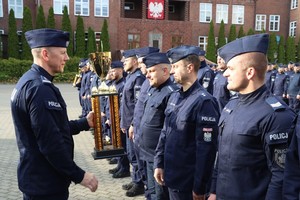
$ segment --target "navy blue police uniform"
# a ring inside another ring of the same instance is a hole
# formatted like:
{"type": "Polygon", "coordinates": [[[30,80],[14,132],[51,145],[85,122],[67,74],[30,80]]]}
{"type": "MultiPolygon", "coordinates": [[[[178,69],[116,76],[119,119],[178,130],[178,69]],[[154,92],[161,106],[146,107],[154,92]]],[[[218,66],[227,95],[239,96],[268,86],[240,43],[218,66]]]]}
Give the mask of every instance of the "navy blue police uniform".
{"type": "MultiPolygon", "coordinates": [[[[181,196],[181,199],[192,199],[192,192],[203,195],[206,193],[206,186],[211,176],[216,153],[218,129],[217,124],[219,117],[219,110],[216,100],[202,87],[198,81],[195,81],[189,89],[185,91],[181,89],[171,94],[166,108],[164,113],[165,117],[164,125],[160,135],[159,142],[156,149],[156,154],[154,158],[154,168],[160,168],[164,170],[164,183],[169,188],[170,198],[172,199],[176,196],[181,196]]],[[[180,46],[172,49],[167,52],[168,57],[172,60],[172,64],[190,55],[198,56],[197,49],[190,46],[180,46]]]]}
{"type": "MultiPolygon", "coordinates": [[[[198,80],[204,89],[206,89],[211,95],[213,94],[214,82],[215,73],[214,72],[206,62],[204,59],[203,61],[201,61],[199,70],[198,71],[198,80]]],[[[200,56],[205,56],[206,51],[199,49],[198,54],[200,56]]]]}
{"type": "MultiPolygon", "coordinates": [[[[298,73],[293,73],[289,78],[289,84],[287,93],[289,96],[289,105],[294,111],[298,113],[300,110],[300,101],[298,98],[297,100],[297,95],[300,95],[300,71],[296,72],[298,73]]],[[[295,67],[300,67],[300,63],[295,63],[295,67]]]]}
{"type": "Polygon", "coordinates": [[[299,114],[296,125],[295,129],[294,127],[294,132],[291,143],[286,154],[285,168],[284,172],[283,191],[283,199],[286,200],[298,200],[299,198],[300,184],[300,169],[299,165],[300,159],[300,119],[299,114]]]}
{"type": "Polygon", "coordinates": [[[228,84],[227,78],[223,76],[224,71],[218,71],[214,79],[213,88],[213,95],[216,99],[217,100],[220,112],[222,111],[222,110],[229,101],[230,97],[231,97],[231,93],[230,92],[227,88],[227,84],[228,84]]]}
{"type": "MultiPolygon", "coordinates": [[[[287,94],[288,82],[288,75],[287,75],[284,73],[279,73],[279,71],[276,75],[274,82],[274,87],[273,85],[272,93],[279,98],[283,100],[284,99],[283,96],[287,94]]],[[[284,68],[284,65],[278,67],[283,68],[284,68]]]]}
{"type": "MultiPolygon", "coordinates": [[[[282,186],[285,155],[291,135],[291,128],[296,115],[284,102],[276,98],[264,84],[259,89],[247,94],[241,94],[229,101],[223,110],[219,122],[220,129],[218,143],[218,152],[217,163],[212,186],[212,192],[217,194],[217,199],[238,199],[249,200],[282,199],[282,186]]],[[[236,40],[224,46],[219,50],[220,56],[227,62],[234,57],[244,53],[253,52],[260,52],[266,54],[268,47],[269,38],[268,34],[260,34],[256,35],[248,36],[236,40]]]]}
{"type": "MultiPolygon", "coordinates": [[[[157,183],[154,178],[154,170],[153,166],[154,162],[155,150],[158,143],[160,134],[163,127],[164,119],[165,117],[164,112],[166,108],[168,100],[171,94],[179,89],[175,83],[169,78],[163,83],[157,87],[149,87],[143,102],[143,113],[140,117],[140,123],[139,127],[140,137],[140,148],[142,151],[142,158],[146,161],[147,181],[147,185],[149,192],[150,199],[155,199],[159,200],[164,199],[168,199],[168,195],[167,188],[164,188],[157,183]]],[[[170,63],[168,58],[165,53],[152,53],[143,58],[143,61],[147,68],[151,67],[155,65],[164,63],[169,65],[170,63]]]]}
{"type": "MultiPolygon", "coordinates": [[[[71,182],[80,183],[83,179],[85,171],[78,167],[73,160],[73,151],[74,144],[72,135],[77,134],[82,130],[88,130],[89,128],[86,118],[74,121],[69,121],[67,114],[66,105],[60,92],[52,83],[54,77],[52,76],[37,64],[33,64],[30,69],[21,77],[12,93],[11,100],[11,108],[17,142],[20,154],[20,159],[18,167],[18,180],[19,188],[24,194],[24,199],[30,198],[34,196],[38,199],[68,199],[68,188],[71,182]]],[[[31,48],[35,48],[49,46],[66,47],[69,37],[68,33],[51,29],[37,29],[25,33],[26,38],[31,48]]]]}
{"type": "MultiPolygon", "coordinates": [[[[121,128],[125,129],[127,138],[126,139],[126,145],[127,155],[130,162],[132,166],[132,182],[139,186],[142,189],[143,185],[141,174],[139,172],[135,150],[133,141],[128,137],[128,130],[133,121],[134,111],[135,105],[139,96],[141,87],[145,80],[145,76],[144,76],[139,68],[136,68],[133,72],[128,73],[124,87],[122,99],[121,114],[121,120],[120,124],[121,128]]],[[[123,56],[126,58],[132,57],[136,57],[136,52],[132,49],[123,52],[123,56]]]]}
{"type": "MultiPolygon", "coordinates": [[[[276,72],[273,71],[275,70],[270,69],[272,70],[268,70],[265,75],[265,84],[267,88],[271,91],[273,91],[274,83],[276,76],[276,72]]],[[[268,63],[272,65],[274,64],[272,63],[268,63]]]]}

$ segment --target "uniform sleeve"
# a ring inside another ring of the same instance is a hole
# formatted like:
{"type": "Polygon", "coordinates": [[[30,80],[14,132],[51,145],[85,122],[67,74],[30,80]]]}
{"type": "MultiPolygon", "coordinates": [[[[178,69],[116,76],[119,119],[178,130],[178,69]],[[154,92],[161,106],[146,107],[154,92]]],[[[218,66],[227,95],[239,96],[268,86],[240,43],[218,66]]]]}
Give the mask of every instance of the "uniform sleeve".
{"type": "Polygon", "coordinates": [[[66,111],[63,111],[63,105],[58,106],[57,102],[59,102],[56,95],[50,86],[41,85],[32,89],[27,93],[28,105],[28,109],[30,114],[31,124],[40,151],[52,166],[56,169],[58,173],[70,178],[73,182],[78,183],[82,181],[85,172],[79,167],[75,163],[72,158],[73,154],[73,144],[72,137],[70,132],[68,119],[67,116],[66,111]],[[49,101],[54,105],[49,106],[49,101]]]}
{"type": "Polygon", "coordinates": [[[299,198],[300,184],[300,168],[299,164],[300,158],[300,119],[298,115],[298,120],[296,129],[295,129],[293,137],[290,145],[286,155],[285,169],[284,173],[283,192],[283,199],[286,200],[298,200],[299,198]]]}
{"type": "Polygon", "coordinates": [[[136,79],[134,87],[134,102],[136,103],[140,94],[141,89],[142,85],[145,80],[145,77],[141,75],[142,76],[138,76],[136,79]]]}
{"type": "Polygon", "coordinates": [[[262,126],[264,144],[264,148],[268,164],[271,174],[271,181],[270,181],[266,197],[266,199],[282,199],[283,174],[284,175],[285,162],[286,154],[289,143],[289,138],[291,138],[294,125],[295,115],[291,110],[280,110],[274,112],[271,116],[266,118],[263,127],[262,126]]]}
{"type": "Polygon", "coordinates": [[[69,121],[70,133],[73,135],[79,134],[80,132],[84,130],[86,131],[90,129],[90,127],[88,123],[86,118],[84,118],[86,117],[82,118],[78,120],[73,120],[69,121]]]}
{"type": "Polygon", "coordinates": [[[154,159],[154,169],[158,168],[162,168],[163,170],[164,166],[164,153],[166,138],[166,125],[164,122],[164,126],[161,132],[158,144],[157,145],[155,152],[156,152],[154,159]]]}
{"type": "Polygon", "coordinates": [[[205,100],[201,106],[198,110],[197,118],[196,137],[196,167],[194,177],[194,184],[193,191],[197,194],[205,194],[209,188],[207,188],[209,180],[210,180],[214,165],[217,147],[218,128],[218,124],[219,115],[218,106],[211,100],[205,100]]]}

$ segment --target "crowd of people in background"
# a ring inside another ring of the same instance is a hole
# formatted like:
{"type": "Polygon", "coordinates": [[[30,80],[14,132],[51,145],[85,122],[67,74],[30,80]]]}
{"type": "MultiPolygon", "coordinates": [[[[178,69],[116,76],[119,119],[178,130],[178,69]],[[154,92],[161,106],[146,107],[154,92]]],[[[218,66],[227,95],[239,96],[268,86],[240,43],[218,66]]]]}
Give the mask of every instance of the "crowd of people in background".
{"type": "MultiPolygon", "coordinates": [[[[92,88],[99,87],[102,81],[109,85],[116,85],[120,100],[120,117],[122,140],[126,155],[118,158],[109,159],[109,163],[118,165],[109,171],[113,178],[121,178],[131,176],[131,182],[121,187],[126,191],[125,195],[131,197],[144,194],[146,199],[247,199],[282,199],[285,158],[290,141],[295,130],[296,116],[300,109],[300,64],[291,62],[287,64],[275,63],[268,63],[266,57],[268,42],[268,34],[261,34],[237,39],[218,50],[217,64],[205,59],[205,52],[196,46],[184,45],[173,48],[164,53],[153,47],[147,47],[125,50],[121,61],[113,61],[106,79],[101,81],[92,68],[89,59],[82,59],[79,65],[81,72],[81,78],[74,86],[78,87],[80,103],[82,109],[81,118],[91,111],[90,101],[92,88]]],[[[110,139],[109,107],[105,98],[101,97],[102,107],[103,134],[108,142],[110,139]]],[[[294,140],[294,154],[299,145],[294,140]]],[[[297,160],[294,155],[290,155],[290,162],[297,160]]]]}

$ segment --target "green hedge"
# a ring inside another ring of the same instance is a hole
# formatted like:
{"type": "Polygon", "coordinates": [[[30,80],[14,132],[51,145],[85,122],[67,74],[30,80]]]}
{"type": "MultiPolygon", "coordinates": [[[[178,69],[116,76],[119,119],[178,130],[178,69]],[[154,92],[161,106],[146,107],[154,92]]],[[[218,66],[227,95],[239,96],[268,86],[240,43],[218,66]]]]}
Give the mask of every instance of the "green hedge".
{"type": "MultiPolygon", "coordinates": [[[[19,78],[30,68],[32,64],[32,60],[20,60],[12,58],[8,58],[10,59],[0,59],[0,83],[16,83],[19,78]]],[[[76,73],[78,73],[78,65],[80,58],[74,57],[67,62],[65,67],[64,69],[64,73],[60,74],[59,74],[54,78],[55,82],[72,82],[76,73]]]]}

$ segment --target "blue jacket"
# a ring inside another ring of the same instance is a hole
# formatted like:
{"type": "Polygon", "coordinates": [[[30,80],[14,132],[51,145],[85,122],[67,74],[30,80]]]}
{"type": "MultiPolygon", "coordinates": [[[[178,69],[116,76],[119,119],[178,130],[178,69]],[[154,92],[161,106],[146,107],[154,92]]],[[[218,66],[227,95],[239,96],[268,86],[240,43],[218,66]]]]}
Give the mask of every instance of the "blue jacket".
{"type": "Polygon", "coordinates": [[[220,111],[221,112],[222,110],[229,101],[229,100],[231,96],[230,92],[227,88],[227,84],[228,84],[227,78],[223,76],[223,72],[219,71],[216,75],[214,79],[214,82],[213,95],[216,99],[217,100],[220,111]]]}
{"type": "Polygon", "coordinates": [[[214,163],[217,146],[217,142],[218,128],[217,124],[219,117],[219,109],[216,101],[200,84],[197,80],[185,93],[181,90],[171,94],[165,113],[165,117],[164,126],[161,132],[154,160],[154,168],[160,168],[164,169],[164,180],[167,187],[181,191],[191,192],[193,191],[198,194],[205,194],[206,190],[206,186],[210,178],[214,163]]]}
{"type": "Polygon", "coordinates": [[[130,126],[133,120],[134,108],[136,103],[139,96],[141,87],[145,79],[145,77],[141,72],[139,68],[138,68],[133,72],[128,74],[126,78],[126,82],[124,86],[123,94],[122,98],[121,115],[121,121],[120,125],[122,129],[123,128],[128,129],[130,126]]]}
{"type": "Polygon", "coordinates": [[[276,96],[280,96],[282,97],[284,93],[286,95],[287,94],[288,82],[288,76],[286,74],[282,73],[283,74],[277,73],[276,78],[275,77],[272,93],[276,96]]]}
{"type": "Polygon", "coordinates": [[[264,84],[262,87],[251,93],[243,95],[239,94],[238,98],[231,99],[223,110],[219,122],[220,131],[219,132],[219,144],[217,162],[217,166],[212,183],[212,192],[216,192],[218,199],[223,200],[231,199],[256,200],[273,200],[282,199],[282,188],[284,164],[286,150],[289,144],[289,139],[291,136],[291,128],[296,115],[284,102],[272,95],[264,84]]]}
{"type": "Polygon", "coordinates": [[[82,130],[88,130],[89,128],[86,118],[74,121],[69,121],[67,114],[66,105],[59,90],[52,83],[53,77],[42,68],[37,65],[33,64],[31,69],[24,74],[18,82],[12,94],[11,101],[11,109],[16,135],[17,143],[20,154],[20,159],[18,169],[18,181],[20,190],[29,195],[45,195],[56,194],[62,192],[66,192],[71,182],[79,183],[82,181],[85,172],[73,162],[73,149],[74,145],[72,135],[77,134],[82,130]]]}
{"type": "Polygon", "coordinates": [[[289,95],[292,97],[293,96],[299,95],[300,93],[300,71],[299,73],[295,73],[290,76],[289,81],[289,85],[287,93],[289,95]]]}
{"type": "Polygon", "coordinates": [[[205,61],[202,61],[200,65],[200,67],[198,71],[198,80],[201,86],[205,89],[212,95],[213,93],[213,86],[215,74],[213,70],[207,65],[205,61]]]}

